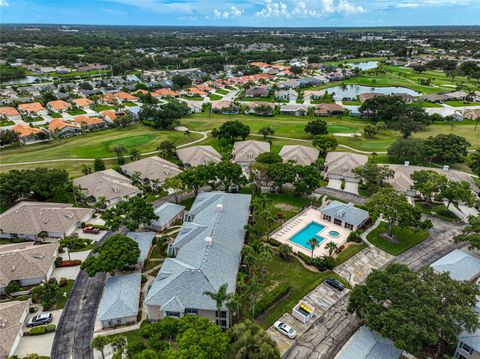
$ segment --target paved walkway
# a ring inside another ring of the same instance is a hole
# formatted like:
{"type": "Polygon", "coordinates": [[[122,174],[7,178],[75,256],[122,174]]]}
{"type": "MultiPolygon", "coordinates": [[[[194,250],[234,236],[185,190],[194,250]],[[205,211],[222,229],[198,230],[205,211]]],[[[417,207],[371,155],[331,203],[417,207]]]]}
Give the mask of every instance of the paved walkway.
{"type": "Polygon", "coordinates": [[[328,187],[319,187],[313,192],[316,194],[331,196],[339,199],[346,202],[349,202],[361,205],[365,204],[366,200],[366,198],[358,194],[354,194],[349,192],[346,192],[341,190],[328,187]]]}
{"type": "Polygon", "coordinates": [[[371,247],[374,247],[368,240],[367,238],[370,233],[379,226],[382,221],[382,217],[379,217],[371,227],[369,228],[364,232],[360,236],[363,241],[371,247]]]}

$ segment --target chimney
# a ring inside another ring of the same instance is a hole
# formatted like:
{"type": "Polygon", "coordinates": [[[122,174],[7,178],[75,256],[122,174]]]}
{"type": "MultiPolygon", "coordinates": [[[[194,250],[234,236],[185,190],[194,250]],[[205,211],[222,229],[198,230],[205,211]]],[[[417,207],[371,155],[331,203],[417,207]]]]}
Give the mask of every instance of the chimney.
{"type": "Polygon", "coordinates": [[[409,166],[409,161],[405,161],[404,164],[404,166],[409,166]]]}
{"type": "Polygon", "coordinates": [[[212,239],[213,241],[212,237],[208,236],[206,236],[205,239],[205,243],[207,246],[211,246],[212,244],[212,239]]]}
{"type": "Polygon", "coordinates": [[[448,171],[449,170],[449,166],[448,165],[444,165],[443,167],[443,171],[448,171]]]}

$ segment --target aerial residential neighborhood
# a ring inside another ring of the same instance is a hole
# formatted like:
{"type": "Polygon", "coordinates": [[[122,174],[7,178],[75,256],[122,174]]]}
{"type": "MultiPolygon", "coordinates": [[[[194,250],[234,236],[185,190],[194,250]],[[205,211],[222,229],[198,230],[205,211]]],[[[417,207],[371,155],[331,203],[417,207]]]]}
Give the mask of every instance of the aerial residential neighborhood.
{"type": "Polygon", "coordinates": [[[174,359],[436,359],[480,359],[480,3],[473,1],[368,2],[364,0],[223,2],[116,1],[0,0],[0,359],[174,359]]]}

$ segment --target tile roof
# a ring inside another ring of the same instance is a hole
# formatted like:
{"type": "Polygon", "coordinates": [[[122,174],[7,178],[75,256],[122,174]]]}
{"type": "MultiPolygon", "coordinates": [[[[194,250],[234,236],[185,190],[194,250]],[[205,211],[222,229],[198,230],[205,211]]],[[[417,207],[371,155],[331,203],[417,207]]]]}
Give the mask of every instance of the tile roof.
{"type": "Polygon", "coordinates": [[[19,113],[15,108],[11,107],[0,107],[0,116],[4,115],[9,116],[18,116],[19,114],[19,113]]]}
{"type": "Polygon", "coordinates": [[[116,98],[123,100],[128,100],[133,101],[138,100],[138,97],[132,95],[126,92],[122,91],[115,93],[112,95],[116,98]]]}
{"type": "Polygon", "coordinates": [[[403,351],[395,347],[392,341],[381,336],[381,335],[364,325],[350,338],[334,359],[399,359],[403,351]]]}
{"type": "Polygon", "coordinates": [[[71,107],[72,105],[69,103],[65,101],[61,100],[55,100],[47,103],[47,106],[49,106],[58,111],[67,109],[71,107]]]}
{"type": "Polygon", "coordinates": [[[6,323],[0,326],[0,358],[8,357],[24,324],[24,320],[22,317],[27,310],[30,304],[30,300],[24,301],[15,301],[0,303],[0,323],[6,323]]]}
{"type": "Polygon", "coordinates": [[[235,142],[233,148],[232,153],[232,157],[234,162],[254,162],[259,154],[270,151],[270,143],[266,142],[251,140],[245,141],[239,141],[235,142]]]}
{"type": "Polygon", "coordinates": [[[105,200],[109,201],[115,199],[120,199],[124,197],[139,194],[141,191],[133,185],[131,180],[125,176],[111,169],[96,172],[77,178],[73,179],[73,184],[76,186],[80,186],[84,189],[87,196],[91,196],[98,200],[101,197],[105,197],[105,200]]]}
{"type": "Polygon", "coordinates": [[[431,267],[437,272],[448,272],[451,278],[457,280],[464,280],[469,281],[477,278],[480,274],[480,258],[474,256],[459,249],[456,249],[431,264],[431,267]]]}
{"type": "Polygon", "coordinates": [[[100,125],[104,123],[100,118],[95,117],[91,117],[84,115],[79,115],[81,116],[76,116],[73,121],[78,124],[81,125],[86,124],[84,125],[91,126],[100,125]]]}
{"type": "Polygon", "coordinates": [[[61,130],[65,128],[70,128],[79,129],[77,125],[64,121],[63,120],[58,118],[54,118],[49,122],[48,127],[49,131],[54,132],[58,130],[61,130]]]}
{"type": "Polygon", "coordinates": [[[115,111],[113,110],[106,110],[99,113],[105,117],[109,117],[108,118],[113,121],[117,119],[117,116],[115,111]]]}
{"type": "Polygon", "coordinates": [[[105,285],[99,307],[99,319],[102,321],[114,320],[137,315],[139,310],[141,282],[141,272],[136,272],[128,275],[117,275],[108,278],[105,285]]]}
{"type": "Polygon", "coordinates": [[[343,203],[338,201],[333,201],[328,205],[320,209],[320,213],[331,216],[332,218],[336,218],[340,219],[345,222],[358,226],[360,225],[369,218],[369,213],[362,209],[357,208],[352,205],[343,203]]]}
{"type": "Polygon", "coordinates": [[[351,153],[347,152],[328,152],[325,160],[325,164],[326,172],[327,176],[332,175],[347,177],[356,177],[352,171],[356,168],[366,164],[368,160],[368,156],[364,155],[351,153]]]}
{"type": "Polygon", "coordinates": [[[140,172],[140,176],[142,179],[146,178],[150,180],[154,180],[158,179],[162,182],[166,179],[177,175],[183,171],[177,166],[177,165],[157,156],[153,156],[151,157],[143,158],[143,159],[129,163],[121,166],[122,170],[128,173],[132,174],[135,172],[140,172]]]}
{"type": "Polygon", "coordinates": [[[149,226],[154,226],[154,225],[162,227],[164,226],[177,216],[184,210],[185,210],[185,206],[167,202],[165,202],[154,210],[155,214],[160,218],[151,222],[149,226]]]}
{"type": "Polygon", "coordinates": [[[144,262],[147,257],[150,250],[155,233],[153,232],[128,232],[126,236],[134,240],[138,243],[140,251],[138,262],[144,262]]]}
{"type": "Polygon", "coordinates": [[[42,130],[37,128],[31,127],[29,125],[25,124],[18,124],[14,126],[10,129],[18,134],[21,138],[30,136],[35,134],[42,133],[42,130]]]}
{"type": "Polygon", "coordinates": [[[79,107],[87,107],[93,104],[94,102],[91,100],[87,98],[78,98],[71,101],[76,104],[79,107]]]}
{"type": "Polygon", "coordinates": [[[21,104],[18,106],[19,110],[21,110],[26,111],[32,113],[36,113],[46,109],[38,102],[35,102],[31,103],[21,104]]]}
{"type": "Polygon", "coordinates": [[[56,255],[59,245],[55,243],[39,245],[35,245],[31,242],[27,242],[17,244],[0,246],[0,287],[6,287],[11,280],[18,280],[45,277],[55,261],[56,255]]]}
{"type": "Polygon", "coordinates": [[[167,258],[147,295],[145,303],[149,305],[172,307],[177,311],[182,308],[194,308],[208,310],[216,310],[216,304],[211,298],[203,294],[206,291],[217,291],[220,286],[227,283],[227,291],[231,293],[235,292],[238,269],[240,262],[245,232],[244,226],[248,221],[251,196],[243,194],[234,194],[219,192],[201,193],[197,197],[189,213],[192,222],[184,222],[173,244],[177,254],[175,258],[167,258]],[[211,243],[205,239],[211,239],[211,243]]]}
{"type": "Polygon", "coordinates": [[[222,157],[212,146],[205,145],[201,146],[194,146],[177,150],[177,154],[181,162],[190,166],[194,166],[212,163],[217,163],[221,161],[222,157]]]}
{"type": "Polygon", "coordinates": [[[169,89],[159,89],[154,92],[160,96],[166,96],[177,97],[180,95],[177,92],[169,89]]]}
{"type": "Polygon", "coordinates": [[[0,215],[0,229],[5,233],[14,233],[31,234],[36,235],[43,231],[64,233],[74,225],[79,222],[88,215],[93,214],[94,210],[87,208],[78,208],[74,207],[70,204],[60,203],[36,202],[30,202],[24,201],[17,204],[0,215]]]}
{"type": "Polygon", "coordinates": [[[279,154],[282,158],[284,162],[293,161],[300,165],[310,165],[315,162],[318,158],[319,154],[318,150],[314,148],[300,145],[286,145],[282,147],[282,148],[279,154]]]}

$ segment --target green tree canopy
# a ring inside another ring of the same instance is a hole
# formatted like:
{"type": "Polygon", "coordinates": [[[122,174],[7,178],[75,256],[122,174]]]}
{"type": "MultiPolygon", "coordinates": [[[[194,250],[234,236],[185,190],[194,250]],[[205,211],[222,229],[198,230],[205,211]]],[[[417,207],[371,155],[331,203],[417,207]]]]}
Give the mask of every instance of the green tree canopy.
{"type": "Polygon", "coordinates": [[[275,341],[258,325],[249,320],[243,320],[229,329],[227,333],[230,339],[230,347],[226,358],[237,359],[279,359],[280,355],[275,341]]]}
{"type": "Polygon", "coordinates": [[[461,242],[469,242],[469,249],[480,249],[480,216],[470,216],[468,219],[468,225],[463,228],[461,234],[457,235],[454,239],[456,243],[461,242]]]}
{"type": "Polygon", "coordinates": [[[463,162],[468,153],[467,149],[471,144],[463,137],[453,134],[440,134],[434,137],[430,137],[425,141],[426,150],[432,162],[444,164],[452,164],[456,162],[463,162]]]}
{"type": "Polygon", "coordinates": [[[348,309],[366,320],[368,326],[382,335],[394,341],[396,347],[417,354],[422,347],[436,345],[441,341],[451,344],[456,343],[456,336],[463,330],[473,331],[479,327],[479,321],[478,314],[473,310],[476,303],[476,296],[480,294],[479,289],[472,283],[454,280],[449,277],[448,273],[437,274],[429,267],[425,267],[417,274],[404,265],[398,264],[391,264],[383,270],[373,270],[366,279],[365,283],[355,286],[350,295],[348,309]]]}
{"type": "Polygon", "coordinates": [[[101,245],[95,247],[92,251],[95,255],[88,257],[81,265],[81,269],[85,271],[90,277],[94,277],[99,272],[107,272],[113,275],[116,270],[121,270],[128,266],[136,265],[140,254],[140,250],[137,242],[129,237],[122,235],[115,235],[105,240],[101,245]]]}
{"type": "Polygon", "coordinates": [[[414,189],[418,191],[425,198],[425,202],[428,206],[432,198],[435,193],[439,192],[442,185],[447,179],[444,175],[442,175],[435,171],[431,170],[423,170],[419,171],[415,171],[411,176],[414,184],[414,189]]]}
{"type": "Polygon", "coordinates": [[[305,133],[309,133],[313,136],[321,135],[326,134],[328,133],[328,129],[327,124],[324,120],[319,119],[312,121],[308,122],[304,129],[305,133]]]}
{"type": "Polygon", "coordinates": [[[131,231],[137,230],[141,224],[148,224],[153,220],[159,219],[158,217],[154,212],[153,206],[146,201],[142,196],[135,196],[119,203],[115,206],[104,211],[101,218],[105,221],[105,225],[112,230],[117,230],[122,225],[126,227],[131,231]]]}
{"type": "Polygon", "coordinates": [[[384,181],[394,176],[394,171],[385,165],[379,165],[368,161],[365,165],[357,167],[353,171],[362,181],[367,188],[372,191],[375,190],[382,185],[384,181]]]}
{"type": "Polygon", "coordinates": [[[410,164],[421,164],[427,161],[428,157],[426,148],[425,144],[425,140],[414,138],[409,138],[405,139],[403,138],[395,141],[388,149],[388,156],[394,159],[398,162],[402,163],[408,160],[410,164]]]}
{"type": "Polygon", "coordinates": [[[283,161],[280,155],[276,153],[270,152],[265,152],[260,154],[259,154],[256,159],[256,162],[261,163],[269,164],[282,162],[283,161]]]}
{"type": "Polygon", "coordinates": [[[337,148],[338,144],[338,142],[334,135],[328,134],[324,134],[322,135],[318,135],[314,138],[313,143],[314,146],[319,149],[319,155],[320,157],[324,157],[326,156],[328,152],[333,151],[337,148]]]}
{"type": "Polygon", "coordinates": [[[250,127],[246,125],[239,121],[235,120],[236,121],[227,121],[220,126],[219,128],[212,131],[212,135],[218,139],[222,139],[231,143],[232,143],[237,139],[245,140],[250,133],[250,127]]]}

